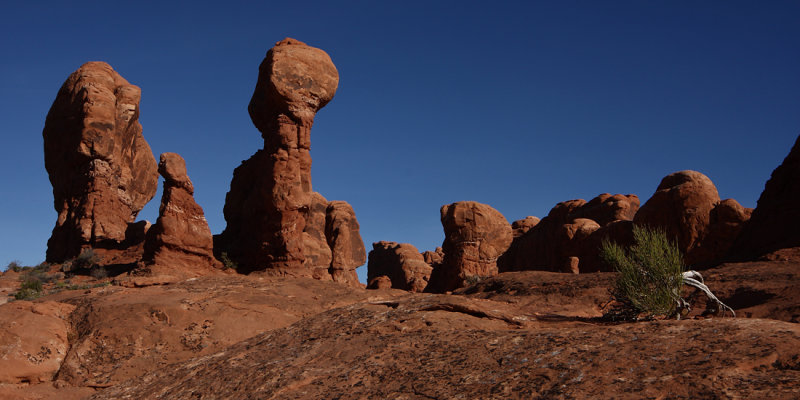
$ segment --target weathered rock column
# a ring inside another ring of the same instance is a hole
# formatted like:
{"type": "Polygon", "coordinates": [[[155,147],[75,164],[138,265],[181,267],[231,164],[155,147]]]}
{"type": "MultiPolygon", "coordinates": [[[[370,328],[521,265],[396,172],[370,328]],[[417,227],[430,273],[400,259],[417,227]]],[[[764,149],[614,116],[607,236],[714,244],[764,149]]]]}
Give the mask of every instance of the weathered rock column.
{"type": "Polygon", "coordinates": [[[323,197],[313,192],[311,181],[310,133],[316,113],[334,97],[338,83],[338,72],[326,52],[289,38],[279,42],[270,50],[260,66],[257,84],[248,108],[252,121],[262,134],[265,146],[235,170],[224,209],[227,226],[220,239],[222,246],[243,272],[263,270],[276,274],[310,276],[350,282],[355,274],[347,272],[358,266],[349,265],[359,260],[362,264],[366,257],[356,223],[351,225],[359,243],[362,255],[338,254],[338,247],[350,251],[354,246],[336,246],[343,238],[329,236],[339,230],[328,226],[332,202],[326,203],[323,197]],[[345,266],[336,261],[344,259],[352,260],[345,266]],[[322,210],[326,210],[326,223],[322,225],[322,210]],[[329,269],[327,276],[319,276],[325,269],[329,269]]]}
{"type": "Polygon", "coordinates": [[[125,241],[128,224],[133,222],[137,214],[156,193],[158,178],[156,161],[149,146],[142,135],[142,127],[138,121],[139,113],[140,89],[129,83],[104,62],[88,62],[71,74],[62,86],[48,113],[43,131],[45,163],[53,189],[54,207],[59,216],[48,243],[47,262],[61,262],[78,255],[85,247],[113,247],[125,241]]]}
{"type": "Polygon", "coordinates": [[[160,269],[156,273],[193,276],[202,275],[222,266],[213,256],[213,238],[202,208],[194,199],[194,187],[188,176],[184,159],[176,153],[162,153],[160,159],[158,172],[164,177],[164,187],[157,223],[148,231],[144,249],[144,260],[148,269],[160,269]]]}

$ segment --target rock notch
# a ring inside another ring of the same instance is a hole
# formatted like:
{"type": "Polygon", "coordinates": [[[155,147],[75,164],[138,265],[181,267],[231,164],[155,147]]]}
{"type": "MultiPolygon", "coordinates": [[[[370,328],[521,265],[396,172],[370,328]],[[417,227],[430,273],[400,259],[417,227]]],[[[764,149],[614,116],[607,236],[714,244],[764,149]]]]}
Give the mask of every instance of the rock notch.
{"type": "Polygon", "coordinates": [[[490,206],[472,201],[462,201],[443,206],[440,211],[445,237],[442,247],[444,255],[442,264],[433,270],[426,292],[442,292],[449,291],[462,287],[472,279],[478,279],[498,274],[497,260],[509,247],[512,241],[512,227],[502,214],[490,206]]]}
{"type": "Polygon", "coordinates": [[[79,255],[82,249],[89,247],[114,248],[125,242],[129,223],[133,223],[138,213],[156,193],[158,176],[156,161],[149,146],[142,135],[142,128],[138,120],[139,114],[140,88],[129,83],[104,62],[88,62],[71,74],[62,86],[48,113],[43,131],[45,164],[53,189],[55,210],[58,214],[57,222],[48,241],[47,262],[61,262],[79,255]]]}
{"type": "Polygon", "coordinates": [[[154,268],[158,270],[158,274],[203,275],[216,268],[221,268],[221,264],[213,256],[213,238],[202,208],[194,201],[194,187],[188,176],[184,159],[176,153],[162,153],[157,171],[165,178],[158,220],[148,231],[145,243],[144,261],[148,265],[144,267],[152,273],[154,268]]]}
{"type": "Polygon", "coordinates": [[[324,198],[312,191],[311,176],[310,133],[316,113],[334,97],[338,83],[338,73],[329,56],[323,51],[296,40],[287,38],[277,43],[267,54],[260,66],[257,84],[248,108],[251,119],[262,135],[265,146],[235,170],[224,209],[227,226],[220,238],[220,245],[244,272],[261,271],[277,275],[310,276],[322,279],[350,282],[355,279],[355,268],[365,262],[366,256],[352,208],[344,202],[326,202],[324,198]]]}

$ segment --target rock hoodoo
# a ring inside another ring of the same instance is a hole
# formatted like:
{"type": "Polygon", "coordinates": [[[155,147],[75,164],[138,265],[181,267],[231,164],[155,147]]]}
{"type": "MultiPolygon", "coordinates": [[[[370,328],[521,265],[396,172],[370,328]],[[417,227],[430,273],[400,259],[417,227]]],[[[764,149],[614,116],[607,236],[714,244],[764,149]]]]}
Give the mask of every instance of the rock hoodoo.
{"type": "Polygon", "coordinates": [[[434,292],[450,291],[465,285],[465,281],[474,277],[486,277],[498,274],[497,260],[508,248],[512,241],[512,227],[501,213],[488,205],[470,201],[465,201],[443,206],[440,211],[445,237],[442,247],[444,255],[442,264],[433,270],[427,291],[434,292]]]}
{"type": "Polygon", "coordinates": [[[758,200],[756,207],[737,240],[733,252],[736,258],[747,259],[752,259],[778,249],[800,246],[800,232],[795,228],[800,222],[800,209],[797,205],[800,201],[800,135],[785,159],[773,172],[758,200]]]}
{"type": "Polygon", "coordinates": [[[384,280],[377,278],[388,277],[391,282],[390,287],[415,292],[422,292],[428,284],[432,268],[425,260],[416,247],[407,243],[399,243],[387,241],[373,242],[373,250],[369,252],[368,273],[368,288],[380,288],[384,280]]]}
{"type": "Polygon", "coordinates": [[[140,88],[129,83],[104,62],[88,62],[71,74],[62,86],[48,113],[43,131],[46,170],[53,188],[54,205],[58,218],[48,243],[47,262],[62,262],[79,254],[83,248],[92,247],[100,248],[115,247],[126,240],[126,232],[138,213],[156,193],[158,176],[156,162],[149,146],[142,135],[142,128],[138,120],[139,114],[140,88]]]}
{"type": "Polygon", "coordinates": [[[215,268],[220,268],[221,264],[213,256],[213,238],[202,208],[194,201],[194,187],[188,176],[184,159],[176,153],[165,153],[160,156],[158,171],[165,179],[158,220],[147,232],[145,244],[144,260],[148,269],[160,269],[159,273],[177,273],[185,275],[201,275],[215,268]]]}
{"type": "Polygon", "coordinates": [[[262,135],[265,146],[235,170],[224,209],[227,226],[220,238],[220,245],[244,272],[261,271],[278,275],[313,276],[320,279],[331,279],[357,284],[354,269],[365,261],[366,255],[352,208],[344,202],[326,202],[323,196],[313,193],[311,181],[310,133],[316,113],[334,97],[338,83],[338,73],[329,56],[323,51],[296,40],[287,38],[277,43],[267,54],[259,69],[258,81],[248,108],[251,119],[262,135]]]}

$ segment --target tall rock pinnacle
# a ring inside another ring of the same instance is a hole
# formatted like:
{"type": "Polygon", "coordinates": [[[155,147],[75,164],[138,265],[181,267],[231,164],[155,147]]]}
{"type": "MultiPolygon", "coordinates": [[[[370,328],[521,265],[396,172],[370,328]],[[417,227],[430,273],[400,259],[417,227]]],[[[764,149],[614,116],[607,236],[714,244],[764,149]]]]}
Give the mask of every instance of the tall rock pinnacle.
{"type": "Polygon", "coordinates": [[[54,207],[58,214],[57,222],[48,241],[47,261],[60,262],[78,255],[84,247],[113,246],[124,241],[127,228],[147,202],[155,195],[158,181],[157,164],[150,148],[142,135],[142,128],[139,121],[140,88],[130,84],[107,64],[102,62],[88,62],[71,74],[62,86],[48,113],[43,131],[45,163],[53,189],[54,207]]]}
{"type": "MultiPolygon", "coordinates": [[[[224,212],[228,226],[220,239],[228,255],[236,261],[243,272],[262,270],[280,274],[320,276],[320,272],[332,268],[330,259],[341,260],[343,256],[335,254],[329,255],[320,233],[330,231],[318,226],[321,220],[314,210],[322,208],[315,204],[325,200],[312,192],[311,177],[310,133],[316,113],[334,97],[338,83],[338,73],[329,56],[323,51],[296,40],[287,38],[277,43],[267,54],[260,66],[257,84],[248,108],[251,119],[264,138],[264,147],[236,169],[226,201],[224,212]],[[305,260],[316,252],[320,256],[305,260]]],[[[358,262],[358,255],[349,259],[350,265],[358,262]]],[[[343,267],[339,261],[334,270],[341,271],[343,267]]],[[[356,279],[353,271],[345,281],[356,279]]],[[[338,242],[332,238],[327,238],[328,243],[338,242]]],[[[346,267],[352,270],[360,264],[346,267]]],[[[359,226],[355,223],[355,236],[359,226]]],[[[362,264],[365,254],[360,257],[362,264]]]]}

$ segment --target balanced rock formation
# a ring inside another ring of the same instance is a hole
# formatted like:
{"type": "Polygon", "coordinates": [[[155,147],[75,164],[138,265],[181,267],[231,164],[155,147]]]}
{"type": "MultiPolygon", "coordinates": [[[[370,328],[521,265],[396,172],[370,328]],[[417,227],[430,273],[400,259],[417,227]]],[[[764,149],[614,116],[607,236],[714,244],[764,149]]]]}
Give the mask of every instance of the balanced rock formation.
{"type": "Polygon", "coordinates": [[[445,237],[442,247],[444,252],[443,263],[433,270],[427,291],[432,292],[441,292],[450,291],[464,286],[468,279],[492,276],[498,273],[497,260],[509,247],[512,241],[512,229],[505,217],[498,211],[487,205],[471,201],[464,201],[443,206],[440,211],[445,237]]]}
{"type": "Polygon", "coordinates": [[[235,170],[224,208],[227,226],[219,240],[222,250],[239,265],[241,272],[263,271],[275,275],[310,276],[357,284],[354,269],[365,261],[366,255],[352,208],[344,202],[326,202],[323,196],[313,193],[311,181],[310,133],[316,113],[334,97],[338,83],[338,73],[329,56],[323,51],[296,40],[287,38],[277,43],[267,54],[260,66],[257,84],[248,108],[252,120],[264,138],[264,149],[258,151],[235,170]]]}
{"type": "Polygon", "coordinates": [[[165,178],[158,220],[147,232],[144,250],[144,260],[150,272],[160,274],[175,274],[195,276],[207,273],[214,268],[221,268],[221,264],[213,256],[213,238],[202,208],[194,201],[194,187],[188,176],[184,159],[176,153],[162,153],[157,171],[165,178]]]}
{"type": "Polygon", "coordinates": [[[749,221],[745,226],[735,244],[733,254],[740,259],[752,259],[778,249],[800,246],[800,231],[794,228],[800,223],[800,167],[800,137],[798,137],[789,153],[782,163],[772,173],[770,178],[767,182],[749,221]]]}
{"type": "Polygon", "coordinates": [[[380,288],[384,281],[381,277],[386,277],[390,280],[392,288],[422,293],[428,284],[432,268],[425,260],[416,247],[411,244],[385,241],[373,242],[373,250],[369,252],[368,260],[368,288],[380,288]]]}
{"type": "Polygon", "coordinates": [[[605,239],[625,243],[633,226],[619,222],[631,221],[638,210],[640,202],[638,196],[631,194],[626,195],[603,193],[588,202],[582,199],[578,199],[561,202],[552,208],[546,217],[539,220],[533,216],[516,222],[515,237],[510,249],[500,258],[499,267],[501,272],[512,271],[535,270],[572,272],[591,272],[603,270],[599,257],[600,242],[605,239]]]}
{"type": "Polygon", "coordinates": [[[53,188],[54,205],[58,218],[48,243],[47,262],[60,262],[79,255],[82,249],[89,247],[115,247],[126,240],[126,232],[138,213],[157,191],[157,165],[150,148],[142,135],[142,128],[138,120],[139,114],[140,88],[129,83],[104,62],[88,62],[70,75],[61,88],[48,113],[43,131],[45,164],[53,188]]]}

